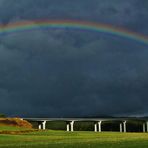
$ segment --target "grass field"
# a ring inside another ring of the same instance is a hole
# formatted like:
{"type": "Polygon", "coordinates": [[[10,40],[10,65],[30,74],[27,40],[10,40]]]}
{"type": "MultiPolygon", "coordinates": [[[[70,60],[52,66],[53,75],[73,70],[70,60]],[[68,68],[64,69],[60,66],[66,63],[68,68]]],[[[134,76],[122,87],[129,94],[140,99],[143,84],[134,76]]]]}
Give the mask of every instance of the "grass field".
{"type": "Polygon", "coordinates": [[[19,127],[11,126],[1,125],[0,127],[0,131],[21,131],[19,130],[23,131],[24,130],[28,130],[28,128],[19,127]]]}
{"type": "MultiPolygon", "coordinates": [[[[43,131],[31,132],[23,134],[17,134],[13,135],[7,134],[0,134],[0,148],[100,148],[148,148],[148,133],[120,133],[106,132],[102,133],[88,132],[73,132],[73,133],[62,131],[56,131],[46,130],[48,131],[43,131]]],[[[26,130],[24,129],[18,129],[15,127],[8,127],[0,126],[0,131],[10,130],[13,131],[26,130]]]]}

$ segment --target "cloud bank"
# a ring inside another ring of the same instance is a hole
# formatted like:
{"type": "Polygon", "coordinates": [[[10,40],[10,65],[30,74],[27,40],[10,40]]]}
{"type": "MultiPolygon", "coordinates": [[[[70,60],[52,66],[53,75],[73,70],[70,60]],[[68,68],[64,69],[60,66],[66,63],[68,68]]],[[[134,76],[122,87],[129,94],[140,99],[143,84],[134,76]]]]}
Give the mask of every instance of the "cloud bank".
{"type": "MultiPolygon", "coordinates": [[[[0,112],[13,116],[60,117],[71,117],[109,115],[144,115],[148,113],[147,105],[148,105],[147,95],[148,81],[148,62],[147,57],[148,53],[147,46],[136,42],[113,37],[99,33],[91,32],[84,32],[64,29],[44,30],[40,29],[35,31],[18,33],[4,36],[0,36],[0,112]]],[[[77,0],[73,1],[65,0],[35,0],[9,0],[11,1],[0,0],[0,23],[6,25],[12,22],[21,21],[28,21],[36,19],[70,19],[85,20],[105,23],[123,27],[142,34],[148,35],[147,21],[148,11],[148,4],[147,0],[124,0],[126,1],[113,0],[109,1],[105,0],[77,0]]]]}

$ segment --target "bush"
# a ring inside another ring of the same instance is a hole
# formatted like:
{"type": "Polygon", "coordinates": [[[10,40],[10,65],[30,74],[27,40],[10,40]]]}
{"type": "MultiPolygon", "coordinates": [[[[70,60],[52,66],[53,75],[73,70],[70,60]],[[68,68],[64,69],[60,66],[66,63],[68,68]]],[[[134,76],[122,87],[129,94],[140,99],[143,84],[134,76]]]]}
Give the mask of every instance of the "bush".
{"type": "Polygon", "coordinates": [[[7,115],[1,114],[0,113],[0,118],[5,118],[6,116],[7,115]]]}

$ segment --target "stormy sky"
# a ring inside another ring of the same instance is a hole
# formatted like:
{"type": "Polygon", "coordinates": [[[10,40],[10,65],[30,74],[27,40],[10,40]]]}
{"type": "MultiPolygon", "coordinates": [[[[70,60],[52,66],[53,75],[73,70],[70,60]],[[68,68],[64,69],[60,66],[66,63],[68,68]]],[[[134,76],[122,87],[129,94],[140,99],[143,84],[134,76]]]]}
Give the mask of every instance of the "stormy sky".
{"type": "MultiPolygon", "coordinates": [[[[11,116],[34,117],[81,117],[106,115],[115,116],[125,116],[148,115],[148,45],[135,41],[97,32],[85,31],[69,29],[62,29],[41,29],[0,36],[0,112],[11,116]]],[[[80,20],[108,24],[113,26],[127,29],[144,35],[148,35],[148,0],[0,0],[0,24],[6,25],[14,22],[25,21],[29,21],[41,19],[58,20],[80,20]]]]}

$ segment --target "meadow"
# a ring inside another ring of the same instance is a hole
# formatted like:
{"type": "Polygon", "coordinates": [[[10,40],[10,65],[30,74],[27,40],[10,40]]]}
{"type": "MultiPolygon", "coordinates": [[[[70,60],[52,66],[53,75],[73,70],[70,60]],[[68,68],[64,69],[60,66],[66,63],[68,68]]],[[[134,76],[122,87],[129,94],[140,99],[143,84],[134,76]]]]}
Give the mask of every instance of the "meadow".
{"type": "MultiPolygon", "coordinates": [[[[12,134],[0,134],[0,148],[99,148],[97,147],[104,148],[147,148],[148,146],[148,133],[127,133],[111,132],[107,132],[97,133],[90,131],[85,132],[81,131],[71,132],[62,131],[46,130],[44,131],[40,130],[42,131],[27,132],[22,134],[18,133],[12,134]]],[[[23,128],[23,129],[15,127],[12,127],[0,126],[0,131],[13,131],[28,130],[23,128]]]]}

